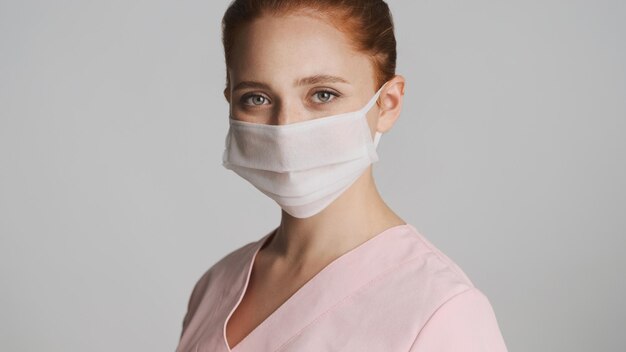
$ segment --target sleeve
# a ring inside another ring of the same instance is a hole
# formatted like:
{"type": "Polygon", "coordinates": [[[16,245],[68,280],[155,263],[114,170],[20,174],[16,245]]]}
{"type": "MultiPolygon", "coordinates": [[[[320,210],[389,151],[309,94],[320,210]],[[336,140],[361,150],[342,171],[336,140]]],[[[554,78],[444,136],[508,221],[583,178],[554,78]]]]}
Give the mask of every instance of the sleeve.
{"type": "Polygon", "coordinates": [[[477,288],[473,287],[454,296],[438,308],[418,334],[409,352],[508,352],[502,336],[492,307],[487,297],[477,288]]]}

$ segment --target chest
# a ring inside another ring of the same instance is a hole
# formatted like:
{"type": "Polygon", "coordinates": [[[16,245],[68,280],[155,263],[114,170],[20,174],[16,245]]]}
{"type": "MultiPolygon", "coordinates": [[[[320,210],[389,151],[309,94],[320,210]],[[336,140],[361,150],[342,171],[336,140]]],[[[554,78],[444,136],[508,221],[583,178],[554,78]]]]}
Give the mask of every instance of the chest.
{"type": "Polygon", "coordinates": [[[336,262],[334,266],[315,275],[315,269],[308,276],[276,277],[259,275],[256,265],[251,271],[250,279],[236,291],[227,290],[226,286],[233,284],[217,275],[207,288],[200,306],[184,336],[179,351],[216,352],[247,352],[270,351],[274,352],[325,351],[407,351],[426,320],[441,303],[441,293],[449,293],[449,286],[438,281],[434,283],[421,261],[409,261],[404,265],[391,268],[384,265],[372,266],[370,261],[356,260],[352,262],[336,262]]]}
{"type": "MultiPolygon", "coordinates": [[[[388,299],[397,295],[386,293],[383,280],[370,283],[351,295],[338,296],[329,304],[321,304],[317,301],[310,301],[308,294],[305,301],[299,302],[304,296],[293,296],[298,290],[298,286],[276,287],[269,285],[249,286],[241,300],[226,324],[226,342],[230,349],[237,352],[266,351],[294,352],[311,350],[330,351],[407,351],[416,334],[432,310],[425,310],[422,317],[416,306],[421,300],[388,299]],[[286,311],[284,303],[292,297],[298,297],[297,305],[291,304],[286,311]],[[275,319],[269,324],[265,319],[276,314],[281,319],[275,319]]],[[[404,291],[403,296],[411,296],[410,291],[404,291]]]]}
{"type": "Polygon", "coordinates": [[[231,349],[235,346],[260,325],[277,310],[316,274],[312,272],[307,275],[296,276],[292,275],[278,275],[265,272],[258,267],[251,275],[248,285],[239,304],[233,312],[226,325],[226,336],[228,344],[231,349]]]}

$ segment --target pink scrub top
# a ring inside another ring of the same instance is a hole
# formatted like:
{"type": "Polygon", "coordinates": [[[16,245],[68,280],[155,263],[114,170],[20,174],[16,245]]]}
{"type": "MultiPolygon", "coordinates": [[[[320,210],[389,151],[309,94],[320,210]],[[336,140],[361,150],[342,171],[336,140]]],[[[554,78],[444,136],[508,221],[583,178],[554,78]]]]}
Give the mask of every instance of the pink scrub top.
{"type": "Polygon", "coordinates": [[[241,300],[246,289],[256,254],[274,231],[229,253],[210,268],[197,282],[190,297],[177,352],[218,352],[331,351],[485,352],[507,352],[494,311],[488,299],[455,263],[434,246],[410,224],[402,224],[387,229],[340,256],[321,270],[231,350],[226,342],[225,325],[241,300]]]}

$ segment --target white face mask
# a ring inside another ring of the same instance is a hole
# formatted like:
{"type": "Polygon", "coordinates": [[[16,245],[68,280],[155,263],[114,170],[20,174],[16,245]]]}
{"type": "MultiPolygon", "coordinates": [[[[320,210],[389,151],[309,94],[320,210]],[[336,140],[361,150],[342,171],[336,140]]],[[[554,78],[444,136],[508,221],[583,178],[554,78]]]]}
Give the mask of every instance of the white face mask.
{"type": "Polygon", "coordinates": [[[384,84],[363,108],[356,111],[283,125],[271,125],[235,120],[229,117],[229,130],[226,137],[222,165],[226,168],[232,170],[279,204],[281,208],[291,215],[298,218],[306,218],[316,214],[325,208],[343,193],[350,185],[354,183],[367,167],[378,160],[376,150],[381,134],[377,130],[373,142],[366,117],[367,113],[375,103],[382,90],[384,84]]]}

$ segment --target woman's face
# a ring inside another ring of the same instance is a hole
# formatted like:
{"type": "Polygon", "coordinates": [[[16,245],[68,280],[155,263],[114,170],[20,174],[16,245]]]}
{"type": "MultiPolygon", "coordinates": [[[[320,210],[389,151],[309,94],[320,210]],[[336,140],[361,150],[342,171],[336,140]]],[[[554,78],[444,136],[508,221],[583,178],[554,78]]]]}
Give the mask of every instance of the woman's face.
{"type": "MultiPolygon", "coordinates": [[[[373,64],[367,56],[352,49],[345,35],[327,22],[310,16],[296,14],[283,16],[265,16],[241,28],[235,41],[230,71],[230,91],[223,92],[230,103],[231,115],[233,119],[256,123],[282,125],[358,110],[376,93],[373,64]]],[[[372,130],[376,124],[378,108],[375,104],[368,114],[368,121],[372,130]]]]}

